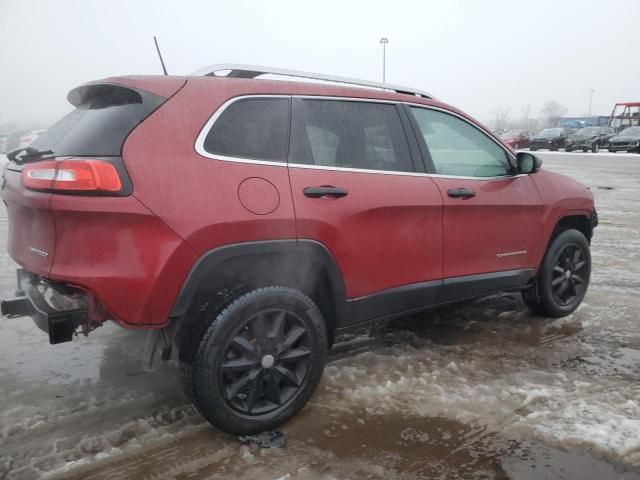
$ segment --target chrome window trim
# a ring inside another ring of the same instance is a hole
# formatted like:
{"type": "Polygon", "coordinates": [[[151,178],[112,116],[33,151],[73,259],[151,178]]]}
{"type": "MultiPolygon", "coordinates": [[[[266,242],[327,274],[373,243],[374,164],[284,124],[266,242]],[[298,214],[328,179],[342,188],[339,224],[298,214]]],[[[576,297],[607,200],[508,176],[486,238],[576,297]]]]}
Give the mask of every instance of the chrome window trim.
{"type": "MultiPolygon", "coordinates": [[[[294,163],[287,163],[287,161],[273,161],[221,155],[207,152],[204,147],[204,141],[209,131],[217,120],[228,107],[237,101],[250,98],[279,98],[288,99],[299,98],[315,100],[350,101],[398,105],[403,104],[437,110],[453,115],[465,121],[476,128],[480,129],[472,123],[460,115],[445,109],[411,102],[402,102],[389,100],[353,97],[302,95],[264,94],[247,94],[233,97],[224,102],[212,115],[207,121],[196,138],[195,147],[196,153],[207,158],[235,163],[240,163],[308,169],[389,175],[439,178],[484,181],[491,180],[503,180],[525,176],[529,174],[523,174],[489,177],[477,177],[446,175],[417,172],[350,168],[344,167],[335,167],[294,163]]],[[[487,135],[509,155],[510,153],[491,137],[487,135]]]]}

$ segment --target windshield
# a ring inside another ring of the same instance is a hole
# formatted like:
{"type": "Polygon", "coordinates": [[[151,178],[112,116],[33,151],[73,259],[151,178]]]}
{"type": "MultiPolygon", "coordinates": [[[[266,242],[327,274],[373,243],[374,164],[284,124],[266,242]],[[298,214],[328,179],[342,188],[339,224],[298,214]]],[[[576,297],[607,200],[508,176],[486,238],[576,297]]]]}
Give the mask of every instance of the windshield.
{"type": "Polygon", "coordinates": [[[578,131],[577,134],[584,135],[589,135],[589,136],[593,135],[597,135],[600,133],[600,129],[597,127],[586,127],[588,128],[583,128],[578,131]]]}
{"type": "Polygon", "coordinates": [[[562,128],[552,128],[548,129],[545,129],[540,132],[539,136],[544,137],[550,137],[557,136],[562,134],[563,130],[562,128]]]}
{"type": "Polygon", "coordinates": [[[621,131],[620,135],[623,136],[631,136],[640,135],[640,127],[630,127],[632,128],[627,128],[622,131],[621,131]]]}

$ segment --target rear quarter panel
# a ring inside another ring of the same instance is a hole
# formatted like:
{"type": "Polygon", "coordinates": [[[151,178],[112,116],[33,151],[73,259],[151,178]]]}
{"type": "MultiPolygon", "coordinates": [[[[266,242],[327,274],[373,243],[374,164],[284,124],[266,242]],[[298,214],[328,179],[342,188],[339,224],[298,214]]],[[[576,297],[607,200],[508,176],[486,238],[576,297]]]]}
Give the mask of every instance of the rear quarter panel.
{"type": "Polygon", "coordinates": [[[237,88],[238,81],[216,82],[216,88],[212,88],[212,79],[190,79],[187,85],[132,133],[124,144],[123,157],[134,186],[134,196],[162,219],[168,226],[189,243],[198,254],[226,244],[256,240],[295,238],[295,227],[293,205],[286,163],[279,166],[242,163],[218,160],[201,156],[195,150],[196,137],[212,114],[229,98],[253,92],[237,88]],[[239,186],[244,180],[257,177],[265,179],[277,188],[279,200],[276,210],[267,214],[255,214],[244,208],[238,197],[239,186]]]}
{"type": "Polygon", "coordinates": [[[137,200],[133,197],[83,197],[67,195],[53,195],[51,201],[52,212],[55,216],[57,246],[54,263],[50,274],[50,278],[73,284],[91,291],[112,315],[117,322],[127,326],[161,326],[166,324],[169,312],[191,266],[197,257],[189,246],[137,200]]]}

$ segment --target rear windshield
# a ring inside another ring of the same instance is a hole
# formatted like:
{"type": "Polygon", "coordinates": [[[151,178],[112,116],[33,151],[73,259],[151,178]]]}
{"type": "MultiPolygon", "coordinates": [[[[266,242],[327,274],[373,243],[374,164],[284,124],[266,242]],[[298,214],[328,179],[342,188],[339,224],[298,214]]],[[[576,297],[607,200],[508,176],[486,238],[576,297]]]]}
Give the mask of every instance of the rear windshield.
{"type": "Polygon", "coordinates": [[[120,156],[124,141],[129,133],[145,118],[165,101],[163,97],[140,90],[116,85],[96,84],[76,88],[70,92],[67,98],[76,108],[40,135],[31,146],[39,150],[52,150],[56,156],[120,156]]]}

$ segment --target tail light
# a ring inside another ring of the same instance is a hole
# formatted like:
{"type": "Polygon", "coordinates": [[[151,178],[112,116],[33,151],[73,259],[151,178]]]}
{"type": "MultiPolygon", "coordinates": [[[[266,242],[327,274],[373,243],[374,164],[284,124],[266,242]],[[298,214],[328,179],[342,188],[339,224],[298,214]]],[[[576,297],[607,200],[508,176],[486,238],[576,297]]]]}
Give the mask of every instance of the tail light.
{"type": "Polygon", "coordinates": [[[60,161],[50,160],[29,164],[22,170],[22,182],[25,187],[35,190],[43,190],[77,192],[116,193],[122,190],[122,182],[116,167],[107,161],[94,159],[81,159],[60,161]]]}

